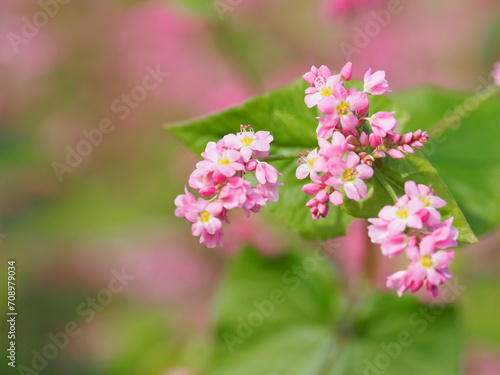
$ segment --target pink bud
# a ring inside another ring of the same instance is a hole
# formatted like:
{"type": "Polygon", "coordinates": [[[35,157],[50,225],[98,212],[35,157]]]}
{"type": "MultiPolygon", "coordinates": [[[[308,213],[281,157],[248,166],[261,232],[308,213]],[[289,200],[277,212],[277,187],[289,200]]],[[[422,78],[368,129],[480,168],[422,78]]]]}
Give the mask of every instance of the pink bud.
{"type": "Polygon", "coordinates": [[[396,149],[389,149],[387,152],[392,158],[397,159],[402,159],[404,158],[404,154],[400,151],[396,149]]]}
{"type": "Polygon", "coordinates": [[[359,138],[361,146],[364,147],[366,147],[367,146],[369,142],[368,135],[364,132],[363,131],[360,135],[360,138],[359,138]]]}
{"type": "Polygon", "coordinates": [[[375,148],[382,144],[382,139],[373,133],[372,132],[369,136],[369,142],[371,147],[374,148],[375,148]]]}
{"type": "Polygon", "coordinates": [[[216,191],[217,190],[215,186],[205,186],[199,190],[200,195],[204,197],[210,197],[214,195],[216,191]]]}
{"type": "Polygon", "coordinates": [[[352,78],[352,64],[351,62],[347,62],[343,67],[340,72],[341,77],[345,80],[348,81],[352,78]]]}
{"type": "Polygon", "coordinates": [[[246,163],[246,167],[247,171],[254,171],[256,168],[258,164],[258,163],[255,159],[251,159],[246,163]]]}
{"type": "Polygon", "coordinates": [[[413,148],[409,145],[405,144],[401,146],[400,145],[400,149],[399,147],[397,148],[404,152],[411,154],[415,153],[414,152],[413,148]]]}
{"type": "Polygon", "coordinates": [[[321,185],[316,184],[312,183],[311,183],[304,185],[302,188],[303,192],[304,192],[309,195],[316,195],[321,188],[322,188],[321,185]]]}
{"type": "Polygon", "coordinates": [[[375,159],[384,158],[386,156],[385,152],[384,152],[380,150],[376,150],[373,152],[373,156],[375,159]]]}
{"type": "Polygon", "coordinates": [[[410,131],[409,133],[407,133],[402,136],[402,140],[401,143],[403,143],[407,144],[411,142],[412,140],[413,135],[410,131]]]}

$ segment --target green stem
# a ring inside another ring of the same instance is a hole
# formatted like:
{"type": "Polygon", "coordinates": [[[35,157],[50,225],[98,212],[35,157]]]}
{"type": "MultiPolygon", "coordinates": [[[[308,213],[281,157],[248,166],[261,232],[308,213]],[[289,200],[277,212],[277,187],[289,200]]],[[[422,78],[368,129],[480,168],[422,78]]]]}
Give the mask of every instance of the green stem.
{"type": "Polygon", "coordinates": [[[398,200],[398,196],[397,195],[392,187],[379,170],[375,169],[374,168],[375,177],[377,178],[387,191],[393,200],[396,201],[398,200]]]}
{"type": "Polygon", "coordinates": [[[274,161],[285,160],[298,159],[299,157],[297,152],[296,154],[278,155],[270,155],[266,157],[261,157],[257,159],[260,161],[274,161]]]}

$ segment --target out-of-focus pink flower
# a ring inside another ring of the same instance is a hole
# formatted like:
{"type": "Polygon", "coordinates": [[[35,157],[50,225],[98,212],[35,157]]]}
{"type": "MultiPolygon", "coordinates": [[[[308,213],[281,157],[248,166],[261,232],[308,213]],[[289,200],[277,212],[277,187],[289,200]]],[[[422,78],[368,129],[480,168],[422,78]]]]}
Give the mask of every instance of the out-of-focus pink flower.
{"type": "Polygon", "coordinates": [[[495,84],[500,86],[500,62],[496,62],[494,66],[494,70],[492,72],[492,76],[495,84]]]}
{"type": "Polygon", "coordinates": [[[342,16],[355,11],[362,11],[368,9],[372,9],[374,5],[382,4],[382,0],[328,0],[323,3],[322,11],[329,15],[337,17],[342,16]]]}
{"type": "Polygon", "coordinates": [[[372,74],[370,67],[364,76],[364,92],[374,95],[382,95],[390,91],[388,82],[385,78],[385,72],[380,70],[372,74]]]}
{"type": "Polygon", "coordinates": [[[398,125],[398,121],[394,117],[394,112],[378,112],[367,118],[373,130],[375,135],[382,137],[385,137],[389,133],[393,131],[398,125]]]}

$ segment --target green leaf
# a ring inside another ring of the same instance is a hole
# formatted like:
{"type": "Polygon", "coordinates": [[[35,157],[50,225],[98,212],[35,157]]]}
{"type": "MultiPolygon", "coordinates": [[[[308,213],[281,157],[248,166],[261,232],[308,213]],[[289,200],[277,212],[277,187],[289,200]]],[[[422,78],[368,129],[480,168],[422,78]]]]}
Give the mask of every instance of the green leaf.
{"type": "Polygon", "coordinates": [[[360,309],[347,313],[343,308],[328,261],[321,258],[318,253],[290,251],[276,259],[268,259],[251,249],[247,249],[230,264],[218,295],[216,309],[216,346],[211,363],[206,373],[210,375],[301,374],[366,375],[366,361],[373,363],[384,363],[380,356],[388,356],[390,365],[381,372],[387,375],[399,375],[411,369],[413,373],[438,374],[456,374],[459,355],[458,333],[455,311],[452,307],[438,305],[431,310],[411,296],[400,298],[394,295],[376,294],[359,303],[360,309]],[[281,293],[280,303],[269,302],[276,293],[281,293]],[[400,345],[402,331],[405,347],[400,345]],[[384,351],[384,347],[394,351],[388,354],[384,351]],[[400,346],[400,351],[393,345],[393,341],[400,346]]]}
{"type": "MultiPolygon", "coordinates": [[[[412,119],[407,125],[407,130],[413,131],[418,128],[429,129],[431,138],[421,151],[438,171],[440,176],[447,185],[461,208],[475,233],[483,234],[500,225],[500,155],[498,148],[491,140],[500,140],[500,126],[498,126],[498,109],[500,105],[500,96],[497,94],[484,101],[479,101],[477,96],[458,93],[452,91],[430,87],[414,89],[392,97],[395,101],[408,109],[412,119]]],[[[494,92],[486,89],[486,94],[494,92]]]]}
{"type": "Polygon", "coordinates": [[[411,180],[424,185],[431,185],[437,195],[446,201],[447,205],[440,209],[443,219],[454,217],[453,225],[459,230],[459,236],[458,241],[462,243],[476,243],[477,239],[468,224],[466,219],[446,186],[439,176],[435,168],[418,152],[413,155],[408,155],[403,159],[396,160],[389,157],[385,158],[383,168],[379,169],[375,168],[375,177],[369,183],[369,190],[367,198],[358,202],[347,200],[343,206],[346,211],[351,215],[364,218],[377,217],[380,210],[385,204],[392,205],[393,201],[386,188],[380,181],[385,180],[392,190],[399,196],[404,194],[404,185],[406,181],[411,180]]]}

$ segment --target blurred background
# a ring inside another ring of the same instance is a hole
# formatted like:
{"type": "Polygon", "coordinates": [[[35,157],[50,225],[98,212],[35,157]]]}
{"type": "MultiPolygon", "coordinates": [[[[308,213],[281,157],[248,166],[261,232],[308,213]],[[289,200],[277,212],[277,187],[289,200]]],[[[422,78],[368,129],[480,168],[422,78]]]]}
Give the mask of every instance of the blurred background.
{"type": "MultiPolygon", "coordinates": [[[[500,59],[500,3],[496,0],[402,0],[389,22],[379,21],[379,29],[365,30],[374,13],[389,7],[384,0],[231,0],[134,1],[130,0],[30,1],[0,0],[0,228],[2,275],[6,275],[6,260],[15,258],[17,266],[18,349],[16,362],[30,367],[35,353],[51,342],[49,335],[64,331],[68,322],[75,322],[80,330],[41,370],[41,374],[117,374],[200,375],[211,350],[211,300],[226,261],[249,241],[268,255],[279,253],[284,248],[286,229],[271,229],[257,218],[233,217],[222,249],[208,250],[191,237],[189,225],[173,216],[175,195],[180,194],[197,158],[163,130],[164,124],[219,110],[301,76],[313,65],[325,64],[337,71],[349,58],[354,64],[357,79],[369,68],[385,70],[393,91],[428,83],[473,92],[488,76],[493,62],[500,59]],[[101,292],[123,269],[131,280],[118,292],[105,296],[101,292]]],[[[500,233],[491,233],[478,244],[461,252],[455,266],[466,291],[460,299],[466,347],[462,356],[466,375],[500,374],[500,331],[497,316],[500,306],[497,290],[500,276],[500,233]]],[[[6,326],[2,318],[2,343],[6,326]]],[[[2,301],[2,317],[7,309],[2,301]]]]}

